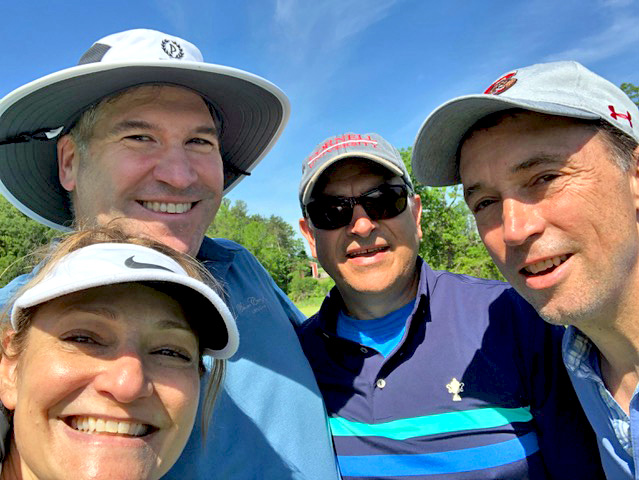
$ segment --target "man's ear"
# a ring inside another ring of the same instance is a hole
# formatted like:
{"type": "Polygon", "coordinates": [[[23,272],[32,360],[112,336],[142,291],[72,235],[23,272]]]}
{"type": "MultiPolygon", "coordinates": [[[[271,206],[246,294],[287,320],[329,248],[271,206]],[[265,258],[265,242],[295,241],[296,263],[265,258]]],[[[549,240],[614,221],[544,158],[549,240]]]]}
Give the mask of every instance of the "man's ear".
{"type": "Polygon", "coordinates": [[[4,353],[0,356],[0,400],[5,407],[10,410],[15,410],[17,402],[17,372],[18,356],[13,354],[11,343],[15,332],[11,330],[3,335],[2,341],[3,351],[8,352],[10,356],[4,353]]]}
{"type": "Polygon", "coordinates": [[[60,182],[64,189],[70,192],[74,190],[76,186],[77,172],[79,157],[77,145],[70,135],[67,134],[60,138],[57,143],[58,174],[60,182]]]}
{"type": "Polygon", "coordinates": [[[417,193],[413,197],[413,203],[412,214],[416,224],[418,237],[421,241],[423,235],[421,227],[422,209],[421,197],[417,193]]]}
{"type": "Polygon", "coordinates": [[[305,218],[300,218],[299,223],[300,231],[307,241],[311,252],[311,255],[315,258],[317,258],[316,245],[314,234],[312,228],[309,224],[309,221],[305,218]]]}

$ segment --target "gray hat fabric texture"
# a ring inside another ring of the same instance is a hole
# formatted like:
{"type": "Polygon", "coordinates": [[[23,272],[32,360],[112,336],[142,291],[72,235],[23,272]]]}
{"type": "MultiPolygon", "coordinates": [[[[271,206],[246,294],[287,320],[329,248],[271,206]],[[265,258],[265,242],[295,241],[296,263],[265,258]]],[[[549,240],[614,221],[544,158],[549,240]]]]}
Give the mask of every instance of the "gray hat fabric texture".
{"type": "Polygon", "coordinates": [[[412,152],[412,162],[413,172],[418,181],[428,186],[445,186],[460,183],[456,156],[461,141],[468,130],[478,121],[488,115],[505,110],[518,108],[540,113],[589,120],[604,120],[639,142],[639,109],[620,88],[576,62],[567,61],[538,64],[514,70],[500,77],[482,94],[460,96],[442,104],[429,115],[419,129],[412,152]]]}
{"type": "MultiPolygon", "coordinates": [[[[78,65],[51,74],[31,82],[13,91],[0,100],[0,192],[23,213],[46,225],[61,229],[69,229],[73,219],[68,193],[60,185],[58,178],[56,143],[60,133],[68,131],[83,111],[105,97],[133,87],[148,84],[165,84],[188,88],[198,93],[214,107],[222,123],[220,139],[221,151],[225,164],[249,172],[268,152],[282,133],[290,115],[290,105],[287,97],[279,88],[261,77],[230,67],[205,63],[198,48],[186,40],[154,30],[136,29],[110,35],[96,42],[82,57],[78,65]]],[[[244,177],[239,171],[225,167],[224,190],[228,191],[244,177]]]]}
{"type": "Polygon", "coordinates": [[[299,187],[299,197],[302,207],[310,201],[315,185],[325,170],[337,162],[353,158],[361,158],[377,163],[403,179],[406,185],[413,189],[412,182],[398,150],[377,133],[358,134],[352,133],[346,133],[341,135],[330,137],[319,144],[303,162],[302,167],[302,177],[299,187]]]}

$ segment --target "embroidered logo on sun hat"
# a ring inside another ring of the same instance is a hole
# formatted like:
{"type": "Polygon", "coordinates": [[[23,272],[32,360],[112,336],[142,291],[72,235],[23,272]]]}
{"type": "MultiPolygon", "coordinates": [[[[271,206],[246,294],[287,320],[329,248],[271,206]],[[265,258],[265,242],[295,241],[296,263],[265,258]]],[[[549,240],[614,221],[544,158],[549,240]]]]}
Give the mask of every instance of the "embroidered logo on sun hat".
{"type": "Polygon", "coordinates": [[[164,39],[161,44],[164,51],[168,56],[175,59],[179,59],[184,56],[184,52],[182,48],[178,42],[174,40],[164,39]]]}

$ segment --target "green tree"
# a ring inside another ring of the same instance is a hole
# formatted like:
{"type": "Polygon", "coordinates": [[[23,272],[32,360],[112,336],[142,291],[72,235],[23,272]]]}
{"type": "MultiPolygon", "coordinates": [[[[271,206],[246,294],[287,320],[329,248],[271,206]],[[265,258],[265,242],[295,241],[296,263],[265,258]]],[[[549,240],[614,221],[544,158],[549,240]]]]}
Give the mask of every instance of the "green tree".
{"type": "Polygon", "coordinates": [[[639,86],[635,86],[634,84],[630,83],[622,83],[621,88],[630,98],[638,107],[639,105],[639,86]]]}
{"type": "Polygon", "coordinates": [[[208,236],[226,238],[242,245],[255,255],[262,264],[269,272],[275,281],[287,294],[290,290],[290,284],[294,272],[299,270],[298,265],[307,263],[308,259],[305,253],[302,240],[296,237],[293,228],[279,216],[272,215],[268,218],[257,214],[249,215],[246,203],[240,200],[232,204],[229,199],[224,198],[213,223],[206,232],[208,236]]]}
{"type": "Polygon", "coordinates": [[[421,225],[423,237],[420,247],[420,254],[429,264],[433,269],[442,269],[458,273],[462,273],[481,277],[503,279],[486,250],[477,232],[474,220],[464,201],[460,186],[440,188],[420,185],[413,176],[410,159],[412,148],[399,150],[416,189],[422,200],[422,212],[421,225]]]}
{"type": "Polygon", "coordinates": [[[40,224],[21,213],[4,198],[0,196],[0,286],[4,286],[15,277],[30,268],[31,263],[26,260],[27,256],[40,246],[49,242],[59,232],[40,224]]]}

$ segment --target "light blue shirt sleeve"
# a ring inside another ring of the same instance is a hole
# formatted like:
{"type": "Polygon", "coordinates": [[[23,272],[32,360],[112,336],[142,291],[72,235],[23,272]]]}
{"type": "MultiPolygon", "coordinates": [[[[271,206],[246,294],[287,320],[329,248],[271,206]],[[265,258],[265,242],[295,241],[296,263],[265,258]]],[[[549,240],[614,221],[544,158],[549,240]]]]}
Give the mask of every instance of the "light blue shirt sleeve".
{"type": "MultiPolygon", "coordinates": [[[[5,286],[0,289],[0,311],[8,311],[10,308],[10,303],[17,292],[23,286],[34,276],[37,270],[37,269],[27,274],[21,275],[15,278],[5,286]]],[[[2,406],[0,409],[0,439],[3,439],[0,443],[0,462],[5,458],[6,448],[8,445],[8,434],[10,430],[10,422],[6,409],[2,406]]]]}
{"type": "Polygon", "coordinates": [[[303,353],[293,326],[305,319],[278,287],[257,260],[245,249],[229,241],[205,240],[205,247],[200,252],[199,260],[223,283],[229,307],[236,317],[240,336],[240,350],[228,363],[225,385],[218,398],[206,441],[202,441],[199,418],[183,455],[166,478],[185,480],[193,479],[274,480],[330,480],[339,478],[323,402],[310,366],[303,353]]]}

